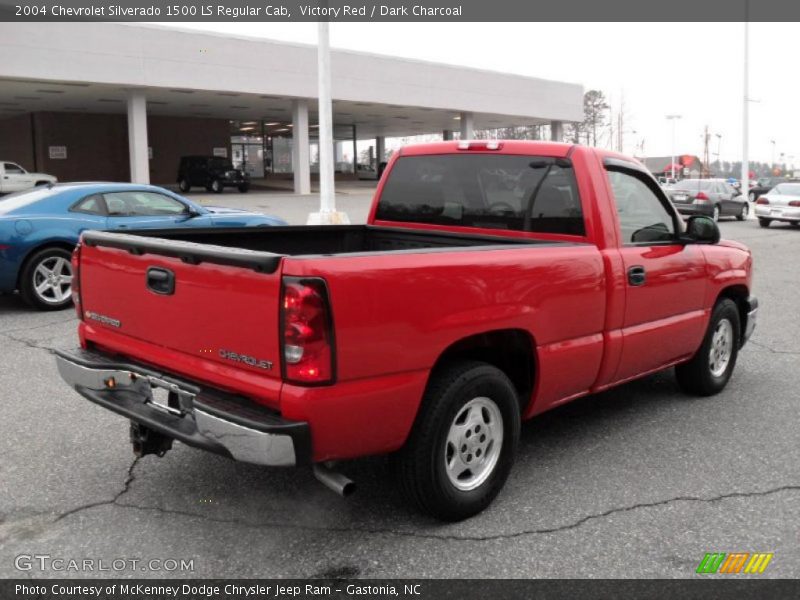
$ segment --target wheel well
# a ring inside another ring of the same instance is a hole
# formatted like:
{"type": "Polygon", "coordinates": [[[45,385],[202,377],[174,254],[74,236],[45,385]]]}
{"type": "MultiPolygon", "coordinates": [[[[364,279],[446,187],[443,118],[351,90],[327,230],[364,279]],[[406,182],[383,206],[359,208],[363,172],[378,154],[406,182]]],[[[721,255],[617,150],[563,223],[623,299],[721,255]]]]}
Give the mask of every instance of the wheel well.
{"type": "Polygon", "coordinates": [[[51,248],[60,248],[70,252],[74,251],[75,245],[67,242],[60,242],[46,242],[29,250],[22,262],[20,263],[20,267],[17,276],[16,288],[19,289],[21,281],[22,275],[29,261],[34,254],[44,249],[51,248]]]}
{"type": "Polygon", "coordinates": [[[444,364],[467,360],[477,360],[491,364],[504,372],[515,386],[520,403],[520,409],[524,412],[530,399],[535,380],[534,375],[535,348],[533,338],[525,330],[512,330],[491,331],[464,338],[449,346],[438,358],[432,372],[434,372],[444,364]]]}
{"type": "Polygon", "coordinates": [[[735,285],[726,288],[721,291],[717,299],[717,302],[724,298],[728,298],[734,301],[738,310],[740,318],[740,340],[746,330],[748,314],[748,308],[746,300],[749,296],[749,291],[745,285],[735,285]]]}

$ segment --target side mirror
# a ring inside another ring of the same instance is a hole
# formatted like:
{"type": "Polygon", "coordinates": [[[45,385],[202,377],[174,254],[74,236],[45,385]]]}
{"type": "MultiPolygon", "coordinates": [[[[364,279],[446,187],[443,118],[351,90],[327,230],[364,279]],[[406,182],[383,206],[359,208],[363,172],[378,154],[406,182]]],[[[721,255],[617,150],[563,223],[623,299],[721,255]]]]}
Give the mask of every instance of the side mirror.
{"type": "Polygon", "coordinates": [[[711,244],[715,244],[719,242],[721,238],[720,230],[716,222],[712,218],[705,216],[693,216],[688,219],[685,232],[683,236],[684,241],[691,243],[711,244]]]}

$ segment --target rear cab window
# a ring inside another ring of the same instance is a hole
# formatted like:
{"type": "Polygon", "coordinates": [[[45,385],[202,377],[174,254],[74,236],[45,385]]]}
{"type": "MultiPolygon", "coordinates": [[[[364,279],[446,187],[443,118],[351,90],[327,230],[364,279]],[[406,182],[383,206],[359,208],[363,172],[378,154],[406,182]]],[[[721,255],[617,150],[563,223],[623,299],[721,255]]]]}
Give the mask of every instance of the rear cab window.
{"type": "Polygon", "coordinates": [[[569,160],[547,157],[480,153],[409,156],[401,157],[396,161],[382,190],[375,218],[384,221],[431,224],[448,226],[584,236],[586,229],[573,167],[569,160]]]}

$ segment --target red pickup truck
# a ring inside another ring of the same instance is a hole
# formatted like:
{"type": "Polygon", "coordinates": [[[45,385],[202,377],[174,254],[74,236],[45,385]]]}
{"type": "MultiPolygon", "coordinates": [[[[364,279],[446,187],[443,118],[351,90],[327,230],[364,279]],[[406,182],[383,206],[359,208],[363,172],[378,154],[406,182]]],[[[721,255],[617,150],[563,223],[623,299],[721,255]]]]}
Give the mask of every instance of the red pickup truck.
{"type": "Polygon", "coordinates": [[[755,327],[757,302],[751,294],[751,254],[743,244],[721,240],[717,225],[707,217],[692,217],[685,225],[655,180],[635,160],[597,149],[561,143],[509,141],[437,143],[406,147],[393,156],[379,184],[367,225],[225,230],[86,232],[74,254],[74,299],[79,318],[80,350],[56,353],[61,375],[84,398],[131,419],[131,438],[137,455],[165,453],[174,439],[239,460],[266,465],[311,465],[323,483],[346,494],[353,482],[331,468],[335,460],[392,453],[401,489],[422,509],[442,519],[463,519],[484,509],[503,486],[513,462],[522,421],[572,400],[675,365],[679,385],[689,393],[711,396],[726,387],[739,351],[755,327]]]}

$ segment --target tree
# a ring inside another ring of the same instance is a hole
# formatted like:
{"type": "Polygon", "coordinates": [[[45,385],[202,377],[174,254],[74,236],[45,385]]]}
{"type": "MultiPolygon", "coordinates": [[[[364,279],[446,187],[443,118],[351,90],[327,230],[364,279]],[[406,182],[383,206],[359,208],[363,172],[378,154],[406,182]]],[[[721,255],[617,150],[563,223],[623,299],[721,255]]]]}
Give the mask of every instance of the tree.
{"type": "Polygon", "coordinates": [[[598,90],[588,90],[584,95],[584,115],[583,128],[587,134],[591,134],[591,145],[596,146],[598,129],[602,128],[606,123],[607,111],[609,107],[603,92],[598,90]]]}

